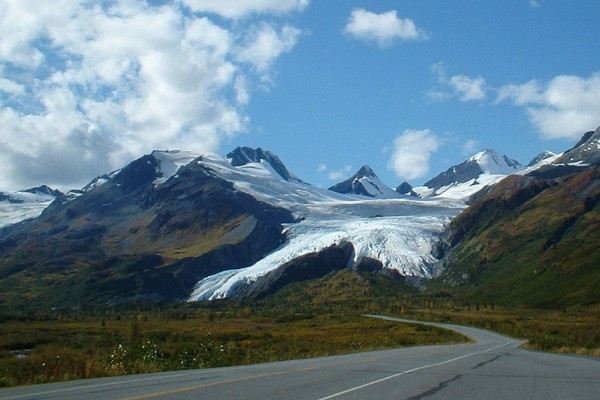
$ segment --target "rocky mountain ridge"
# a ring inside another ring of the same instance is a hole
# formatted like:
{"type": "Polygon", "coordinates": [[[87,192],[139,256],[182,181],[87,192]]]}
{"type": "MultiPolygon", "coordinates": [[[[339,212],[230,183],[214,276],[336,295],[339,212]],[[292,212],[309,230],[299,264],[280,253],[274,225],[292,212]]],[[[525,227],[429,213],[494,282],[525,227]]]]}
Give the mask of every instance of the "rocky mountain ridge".
{"type": "MultiPolygon", "coordinates": [[[[583,213],[577,211],[558,226],[548,247],[556,246],[574,225],[594,218],[597,199],[594,173],[600,130],[585,135],[579,144],[562,155],[543,158],[529,169],[494,152],[483,151],[438,177],[447,184],[439,187],[404,188],[405,194],[381,184],[373,170],[365,166],[339,187],[345,193],[317,188],[294,177],[277,156],[261,149],[239,148],[225,156],[179,151],[155,151],[110,174],[98,178],[76,195],[59,197],[39,217],[0,229],[0,290],[4,306],[23,306],[27,304],[104,304],[127,301],[200,300],[247,296],[262,297],[290,282],[318,277],[337,269],[350,267],[394,275],[410,282],[433,278],[446,269],[449,284],[463,285],[459,264],[472,258],[460,249],[472,240],[480,241],[478,223],[494,224],[494,217],[518,219],[523,205],[569,180],[581,189],[583,213]],[[452,220],[450,240],[439,246],[437,241],[452,220]],[[464,212],[466,194],[481,193],[464,212]],[[42,280],[29,277],[44,276],[42,280]]],[[[475,246],[477,256],[488,253],[475,246]]],[[[567,204],[554,194],[557,204],[567,204]]],[[[489,259],[484,258],[478,264],[487,265],[489,259]]]]}

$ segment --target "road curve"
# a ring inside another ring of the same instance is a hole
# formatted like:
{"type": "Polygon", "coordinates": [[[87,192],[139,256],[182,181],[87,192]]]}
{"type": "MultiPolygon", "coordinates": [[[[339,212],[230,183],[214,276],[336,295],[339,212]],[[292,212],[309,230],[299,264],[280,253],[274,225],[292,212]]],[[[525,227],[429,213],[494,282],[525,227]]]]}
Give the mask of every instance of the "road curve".
{"type": "MultiPolygon", "coordinates": [[[[0,390],[0,399],[10,400],[79,399],[91,400],[122,399],[133,400],[156,399],[308,399],[312,400],[343,399],[405,399],[410,400],[433,399],[544,399],[600,399],[600,359],[533,352],[520,349],[521,341],[480,329],[447,324],[427,323],[457,331],[472,338],[474,342],[466,344],[414,347],[337,356],[236,367],[183,371],[59,383],[12,388],[0,390]]],[[[383,316],[371,316],[401,322],[415,322],[383,316]]]]}

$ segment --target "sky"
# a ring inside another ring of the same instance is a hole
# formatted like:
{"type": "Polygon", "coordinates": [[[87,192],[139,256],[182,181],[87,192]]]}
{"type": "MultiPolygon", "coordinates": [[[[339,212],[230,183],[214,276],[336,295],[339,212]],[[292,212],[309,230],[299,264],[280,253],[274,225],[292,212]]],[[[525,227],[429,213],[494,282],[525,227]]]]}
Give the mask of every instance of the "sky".
{"type": "Polygon", "coordinates": [[[0,190],[17,190],[44,184],[64,190],[82,187],[94,177],[117,169],[155,149],[179,149],[216,152],[224,155],[238,146],[261,147],[278,155],[293,174],[314,185],[326,188],[350,176],[366,163],[392,188],[406,180],[416,186],[483,149],[493,149],[525,164],[543,150],[561,152],[574,145],[585,132],[600,127],[600,46],[597,20],[600,4],[597,0],[405,0],[121,0],[76,1],[0,0],[0,190]]]}

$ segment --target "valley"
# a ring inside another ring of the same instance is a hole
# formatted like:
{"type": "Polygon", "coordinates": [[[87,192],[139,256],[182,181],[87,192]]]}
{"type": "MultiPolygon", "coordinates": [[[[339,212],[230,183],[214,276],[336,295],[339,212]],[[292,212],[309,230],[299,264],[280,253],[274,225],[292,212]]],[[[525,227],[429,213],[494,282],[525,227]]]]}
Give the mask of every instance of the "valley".
{"type": "Polygon", "coordinates": [[[226,157],[183,151],[156,151],[93,181],[84,188],[57,197],[33,218],[25,201],[9,203],[24,206],[20,221],[12,208],[9,224],[0,229],[0,370],[4,386],[126,374],[235,365],[433,343],[462,341],[461,337],[437,329],[391,324],[364,318],[363,314],[383,314],[397,317],[464,324],[481,327],[528,340],[529,349],[597,356],[600,349],[598,295],[598,233],[600,229],[600,178],[597,155],[600,151],[600,129],[585,135],[575,147],[559,155],[547,155],[525,168],[486,149],[421,187],[386,188],[370,168],[363,167],[350,181],[330,189],[317,188],[294,176],[274,154],[261,149],[239,148],[226,157]]]}

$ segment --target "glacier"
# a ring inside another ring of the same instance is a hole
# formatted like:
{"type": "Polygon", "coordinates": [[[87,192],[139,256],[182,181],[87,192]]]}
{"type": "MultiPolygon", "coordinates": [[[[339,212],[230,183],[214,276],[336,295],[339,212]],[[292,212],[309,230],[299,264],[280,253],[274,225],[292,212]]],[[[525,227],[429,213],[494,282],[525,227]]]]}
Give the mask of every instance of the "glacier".
{"type": "Polygon", "coordinates": [[[7,194],[0,191],[6,198],[5,200],[0,200],[0,228],[26,220],[38,217],[43,211],[49,205],[54,201],[56,197],[50,194],[37,192],[18,191],[7,194]]]}
{"type": "MultiPolygon", "coordinates": [[[[284,230],[286,241],[279,248],[247,268],[227,270],[198,281],[188,301],[221,299],[233,296],[239,288],[251,283],[290,260],[309,253],[316,252],[345,241],[352,243],[355,250],[354,261],[364,257],[376,258],[387,268],[397,270],[401,275],[419,278],[429,278],[435,275],[432,247],[437,241],[444,228],[465,206],[462,200],[443,198],[422,199],[406,196],[384,199],[371,199],[363,196],[342,194],[316,187],[300,181],[287,181],[277,174],[268,162],[252,163],[234,167],[224,158],[215,154],[201,154],[195,160],[213,171],[215,175],[232,182],[236,189],[247,193],[264,202],[291,210],[299,222],[285,225],[284,230]]],[[[164,161],[179,158],[174,154],[164,155],[164,161]]],[[[189,153],[181,158],[190,159],[189,153]]],[[[161,181],[169,178],[162,176],[161,181]]],[[[160,158],[160,153],[154,156],[160,158]]]]}

